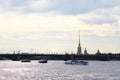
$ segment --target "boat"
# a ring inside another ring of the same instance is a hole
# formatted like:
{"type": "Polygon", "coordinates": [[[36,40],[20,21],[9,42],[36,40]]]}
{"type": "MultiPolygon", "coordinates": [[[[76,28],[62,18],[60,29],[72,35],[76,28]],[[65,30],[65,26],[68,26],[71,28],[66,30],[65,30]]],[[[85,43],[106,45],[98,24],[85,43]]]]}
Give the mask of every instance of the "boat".
{"type": "Polygon", "coordinates": [[[42,59],[37,62],[39,63],[47,63],[49,61],[42,59]]]}
{"type": "Polygon", "coordinates": [[[84,60],[71,60],[66,62],[65,63],[65,64],[74,65],[88,65],[88,62],[84,60]]]}
{"type": "Polygon", "coordinates": [[[21,62],[31,62],[31,60],[29,59],[22,59],[21,62]]]}

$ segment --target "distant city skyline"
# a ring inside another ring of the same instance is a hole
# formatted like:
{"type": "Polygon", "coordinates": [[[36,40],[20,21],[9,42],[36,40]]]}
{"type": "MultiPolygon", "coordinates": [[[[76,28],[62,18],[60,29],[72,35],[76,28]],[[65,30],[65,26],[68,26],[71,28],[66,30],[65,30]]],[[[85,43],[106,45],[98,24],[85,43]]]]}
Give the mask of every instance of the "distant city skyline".
{"type": "Polygon", "coordinates": [[[107,53],[111,52],[114,53],[120,53],[120,0],[0,0],[0,52],[11,52],[16,51],[27,52],[31,52],[31,49],[33,49],[33,52],[59,52],[63,53],[68,52],[72,52],[77,53],[78,42],[79,42],[78,36],[79,36],[78,32],[80,29],[80,41],[82,49],[83,54],[86,47],[88,53],[92,54],[96,53],[99,48],[100,52],[107,53]]]}

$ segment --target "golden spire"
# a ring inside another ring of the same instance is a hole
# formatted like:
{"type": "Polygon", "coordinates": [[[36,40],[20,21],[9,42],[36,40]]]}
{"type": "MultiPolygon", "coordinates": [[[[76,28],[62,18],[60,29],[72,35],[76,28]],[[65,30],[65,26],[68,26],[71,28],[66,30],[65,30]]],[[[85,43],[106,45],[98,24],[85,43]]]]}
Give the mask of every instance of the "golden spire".
{"type": "Polygon", "coordinates": [[[79,55],[83,54],[80,52],[82,52],[81,50],[80,39],[80,29],[79,32],[79,42],[77,50],[77,54],[79,55]]]}
{"type": "Polygon", "coordinates": [[[80,43],[80,29],[79,32],[79,46],[81,46],[80,43]]]}

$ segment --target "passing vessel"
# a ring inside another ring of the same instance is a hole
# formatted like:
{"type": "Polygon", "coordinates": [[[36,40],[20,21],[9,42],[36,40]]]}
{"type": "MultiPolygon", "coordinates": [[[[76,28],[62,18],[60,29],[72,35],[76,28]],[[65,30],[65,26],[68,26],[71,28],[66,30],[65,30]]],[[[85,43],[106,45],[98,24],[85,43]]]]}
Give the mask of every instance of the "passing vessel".
{"type": "Polygon", "coordinates": [[[88,62],[83,60],[71,60],[66,62],[65,63],[65,64],[74,65],[88,65],[88,62]]]}
{"type": "Polygon", "coordinates": [[[29,59],[22,59],[21,62],[31,62],[31,60],[29,59]]]}
{"type": "Polygon", "coordinates": [[[39,63],[47,63],[49,61],[47,60],[42,59],[37,62],[39,63]]]}

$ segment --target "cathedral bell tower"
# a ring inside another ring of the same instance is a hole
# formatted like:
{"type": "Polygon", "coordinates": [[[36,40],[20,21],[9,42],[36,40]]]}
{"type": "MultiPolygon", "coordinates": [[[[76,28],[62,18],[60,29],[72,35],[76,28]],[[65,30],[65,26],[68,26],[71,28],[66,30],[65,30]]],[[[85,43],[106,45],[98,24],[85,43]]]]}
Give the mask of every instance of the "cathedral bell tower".
{"type": "Polygon", "coordinates": [[[82,54],[80,42],[80,30],[79,32],[79,42],[77,50],[77,55],[81,55],[82,54]]]}

